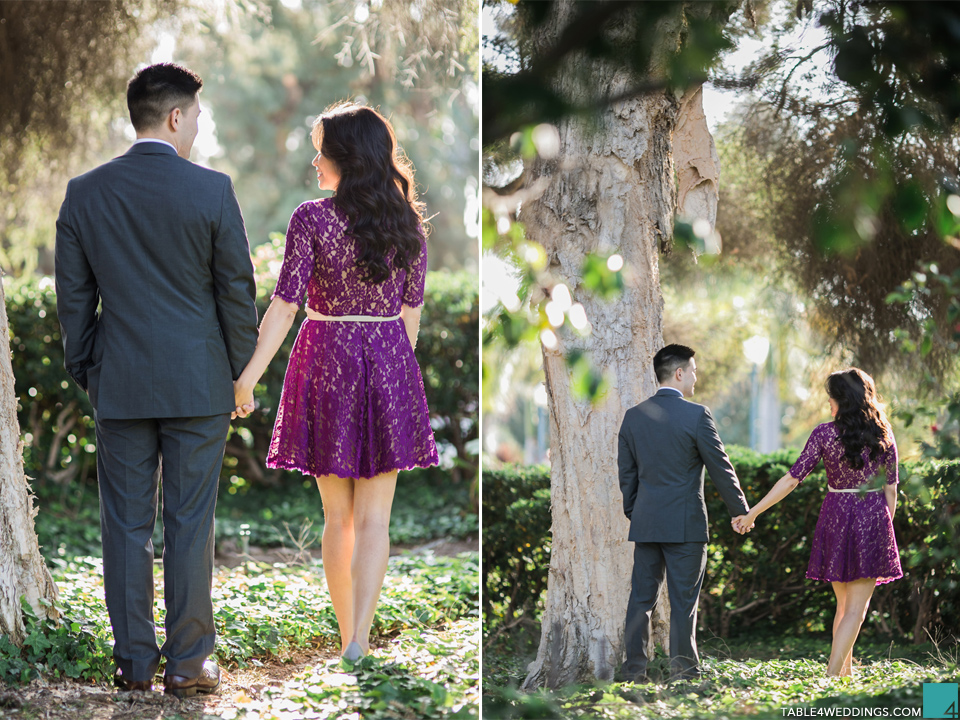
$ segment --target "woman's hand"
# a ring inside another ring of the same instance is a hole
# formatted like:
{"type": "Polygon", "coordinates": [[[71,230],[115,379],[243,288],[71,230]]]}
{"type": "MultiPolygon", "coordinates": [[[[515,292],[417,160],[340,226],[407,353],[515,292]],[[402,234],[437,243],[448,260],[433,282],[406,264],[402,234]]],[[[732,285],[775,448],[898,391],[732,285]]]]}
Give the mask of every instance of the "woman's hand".
{"type": "Polygon", "coordinates": [[[884,487],[884,492],[891,521],[894,516],[897,504],[897,490],[898,486],[896,482],[892,484],[886,484],[884,487]]]}
{"type": "Polygon", "coordinates": [[[299,306],[286,301],[279,297],[274,297],[261,322],[257,345],[252,357],[234,385],[236,409],[232,414],[232,418],[248,416],[255,409],[253,390],[282,343],[294,321],[299,306]]]}
{"type": "Polygon", "coordinates": [[[239,417],[244,418],[251,414],[255,408],[255,403],[253,393],[253,388],[243,383],[242,380],[234,381],[235,404],[236,408],[231,414],[231,420],[239,417]]]}
{"type": "Polygon", "coordinates": [[[754,526],[755,522],[759,515],[777,503],[793,491],[799,483],[788,471],[776,484],[747,514],[734,518],[733,523],[734,529],[743,534],[750,531],[754,526]]]}
{"type": "Polygon", "coordinates": [[[734,530],[740,534],[745,534],[751,531],[755,524],[756,516],[752,512],[745,515],[738,516],[732,519],[732,523],[734,530]]]}
{"type": "Polygon", "coordinates": [[[415,350],[419,330],[422,307],[413,308],[402,304],[401,309],[401,316],[411,347],[415,350]]]}

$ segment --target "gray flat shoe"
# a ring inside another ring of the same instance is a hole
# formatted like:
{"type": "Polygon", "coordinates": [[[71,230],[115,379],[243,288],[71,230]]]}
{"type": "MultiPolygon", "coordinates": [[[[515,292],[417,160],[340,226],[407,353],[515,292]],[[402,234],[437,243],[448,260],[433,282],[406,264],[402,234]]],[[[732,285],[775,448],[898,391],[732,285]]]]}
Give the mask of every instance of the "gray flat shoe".
{"type": "Polygon", "coordinates": [[[341,657],[341,659],[351,663],[355,663],[361,659],[364,655],[361,646],[355,641],[353,641],[348,644],[341,657]]]}

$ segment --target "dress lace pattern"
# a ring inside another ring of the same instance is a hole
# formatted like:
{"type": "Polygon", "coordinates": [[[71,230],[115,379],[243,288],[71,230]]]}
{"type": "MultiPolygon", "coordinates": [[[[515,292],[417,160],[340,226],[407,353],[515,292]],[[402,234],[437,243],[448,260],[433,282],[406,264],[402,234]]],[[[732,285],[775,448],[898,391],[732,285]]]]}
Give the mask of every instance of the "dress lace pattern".
{"type": "Polygon", "coordinates": [[[806,577],[814,580],[847,582],[864,578],[876,578],[879,585],[903,577],[893,526],[882,485],[898,483],[898,454],[895,442],[874,461],[870,461],[868,449],[863,450],[864,467],[859,470],[853,469],[844,457],[844,450],[836,424],[829,422],[816,427],[789,473],[800,482],[823,460],[829,487],[841,490],[861,489],[859,492],[827,492],[821,508],[812,543],[811,554],[806,577]]]}
{"type": "MultiPolygon", "coordinates": [[[[305,320],[301,327],[290,357],[267,460],[268,467],[294,469],[313,476],[331,474],[347,478],[370,478],[385,472],[437,465],[439,461],[429,417],[421,373],[401,319],[379,322],[305,320]]],[[[362,315],[388,317],[399,314],[402,305],[418,308],[423,302],[427,262],[426,243],[422,238],[421,253],[408,271],[394,270],[389,279],[379,284],[366,283],[356,265],[357,247],[347,231],[347,218],[327,199],[304,203],[295,211],[289,223],[283,262],[274,296],[298,305],[306,298],[308,307],[328,316],[362,315]]]]}

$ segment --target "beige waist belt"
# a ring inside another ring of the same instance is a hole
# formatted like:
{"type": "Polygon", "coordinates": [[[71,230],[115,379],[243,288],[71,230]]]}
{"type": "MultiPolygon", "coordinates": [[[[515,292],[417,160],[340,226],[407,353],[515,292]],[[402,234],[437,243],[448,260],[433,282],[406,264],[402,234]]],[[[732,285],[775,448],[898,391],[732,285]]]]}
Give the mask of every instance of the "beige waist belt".
{"type": "Polygon", "coordinates": [[[860,492],[878,492],[882,491],[882,488],[877,488],[865,490],[861,490],[861,488],[841,489],[831,487],[827,487],[829,492],[843,492],[847,493],[860,492]]]}
{"type": "Polygon", "coordinates": [[[389,316],[346,315],[340,316],[331,316],[320,313],[306,306],[305,310],[308,320],[321,321],[348,322],[386,322],[400,319],[400,314],[389,316]]]}

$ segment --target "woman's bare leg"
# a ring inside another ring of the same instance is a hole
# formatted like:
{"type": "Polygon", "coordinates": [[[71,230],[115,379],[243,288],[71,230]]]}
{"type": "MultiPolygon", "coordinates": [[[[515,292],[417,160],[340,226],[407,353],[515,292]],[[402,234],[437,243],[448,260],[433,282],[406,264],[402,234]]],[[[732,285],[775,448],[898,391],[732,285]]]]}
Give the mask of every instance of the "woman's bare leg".
{"type": "Polygon", "coordinates": [[[846,583],[836,583],[845,586],[841,591],[845,594],[844,611],[839,623],[835,622],[835,629],[833,643],[827,671],[827,676],[841,676],[848,662],[852,662],[852,650],[867,612],[868,606],[876,585],[876,578],[865,578],[846,583]]]}
{"type": "Polygon", "coordinates": [[[341,651],[349,644],[353,631],[353,584],[351,570],[355,544],[354,507],[355,481],[331,475],[316,477],[323,504],[324,522],[321,550],[325,576],[341,635],[341,651]]]}
{"type": "Polygon", "coordinates": [[[365,654],[369,649],[369,635],[388,564],[390,546],[389,537],[389,525],[398,472],[393,471],[372,478],[356,480],[354,502],[355,543],[351,568],[353,583],[353,604],[351,641],[358,642],[365,654]]]}
{"type": "MultiPolygon", "coordinates": [[[[832,585],[837,598],[837,609],[833,624],[833,637],[836,638],[839,625],[845,611],[846,599],[846,583],[833,582],[832,585]]],[[[852,676],[852,648],[844,662],[844,667],[840,674],[843,676],[852,676]]]]}

